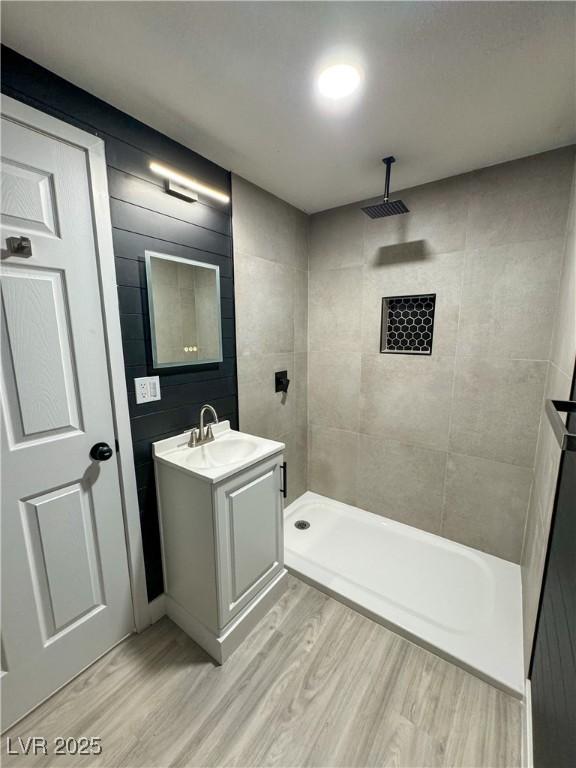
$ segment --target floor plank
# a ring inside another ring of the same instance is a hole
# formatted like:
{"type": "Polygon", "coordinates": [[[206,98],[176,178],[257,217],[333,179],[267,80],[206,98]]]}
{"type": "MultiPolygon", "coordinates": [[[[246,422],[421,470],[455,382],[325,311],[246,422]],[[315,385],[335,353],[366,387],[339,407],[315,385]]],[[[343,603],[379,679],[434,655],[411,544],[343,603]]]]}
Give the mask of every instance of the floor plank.
{"type": "Polygon", "coordinates": [[[375,623],[291,576],[288,590],[224,666],[218,668],[204,652],[167,618],[121,644],[7,733],[14,741],[19,737],[44,736],[50,748],[56,736],[100,736],[104,752],[98,756],[6,756],[6,738],[2,739],[4,766],[97,766],[109,768],[243,766],[360,766],[513,768],[520,765],[521,706],[520,702],[375,623]]]}

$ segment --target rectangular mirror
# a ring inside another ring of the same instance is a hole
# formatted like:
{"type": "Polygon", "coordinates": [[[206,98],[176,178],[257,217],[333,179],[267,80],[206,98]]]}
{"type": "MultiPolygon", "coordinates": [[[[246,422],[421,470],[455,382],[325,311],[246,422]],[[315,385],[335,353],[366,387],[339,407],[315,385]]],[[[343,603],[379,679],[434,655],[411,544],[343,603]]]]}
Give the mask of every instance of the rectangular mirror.
{"type": "Polygon", "coordinates": [[[219,267],[178,257],[147,251],[145,255],[153,364],[155,368],[195,365],[222,361],[222,352],[219,267]]]}

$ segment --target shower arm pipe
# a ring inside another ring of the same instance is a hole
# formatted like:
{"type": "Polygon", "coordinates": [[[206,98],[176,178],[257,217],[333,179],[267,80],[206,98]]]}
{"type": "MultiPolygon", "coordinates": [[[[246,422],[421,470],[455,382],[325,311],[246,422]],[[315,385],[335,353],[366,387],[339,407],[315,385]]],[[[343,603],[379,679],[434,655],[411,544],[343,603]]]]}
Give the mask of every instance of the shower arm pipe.
{"type": "Polygon", "coordinates": [[[395,161],[395,156],[390,156],[383,159],[382,161],[386,166],[385,188],[384,191],[384,202],[389,202],[390,184],[391,170],[391,166],[395,161]]]}

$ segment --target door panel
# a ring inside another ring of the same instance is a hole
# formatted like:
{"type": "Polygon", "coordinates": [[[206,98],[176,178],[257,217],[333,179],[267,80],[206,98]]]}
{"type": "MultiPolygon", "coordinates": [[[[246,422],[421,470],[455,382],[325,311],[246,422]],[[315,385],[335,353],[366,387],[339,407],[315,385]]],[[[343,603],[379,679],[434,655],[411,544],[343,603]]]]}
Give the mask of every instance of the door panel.
{"type": "Polygon", "coordinates": [[[48,639],[67,626],[104,602],[100,573],[101,564],[94,535],[93,505],[90,490],[86,491],[76,482],[69,486],[25,502],[23,512],[30,570],[34,579],[34,589],[38,603],[39,621],[44,639],[48,639]]]}
{"type": "Polygon", "coordinates": [[[51,174],[15,162],[7,158],[3,164],[3,175],[1,221],[3,225],[26,229],[29,234],[33,232],[56,235],[56,225],[57,219],[51,174]]]}
{"type": "Polygon", "coordinates": [[[38,437],[40,433],[80,428],[76,381],[73,370],[68,321],[68,312],[62,273],[50,270],[27,268],[17,265],[6,265],[3,271],[2,290],[5,318],[6,375],[11,379],[11,394],[6,409],[12,430],[12,438],[16,441],[38,437]]]}
{"type": "Polygon", "coordinates": [[[216,492],[216,508],[219,569],[219,626],[223,627],[254,598],[257,594],[283,567],[283,537],[282,514],[283,506],[280,485],[280,470],[281,458],[276,457],[222,484],[216,492]]]}
{"type": "Polygon", "coordinates": [[[117,459],[99,463],[90,458],[90,448],[99,441],[116,444],[101,304],[98,256],[94,238],[95,225],[86,149],[58,138],[58,121],[53,120],[54,136],[2,116],[1,307],[2,375],[0,379],[2,418],[2,646],[3,650],[2,707],[4,728],[56,690],[132,630],[133,618],[117,459]],[[6,249],[6,238],[24,236],[32,241],[32,256],[25,258],[6,249]]]}
{"type": "MultiPolygon", "coordinates": [[[[576,452],[566,450],[562,455],[538,620],[530,672],[532,707],[534,768],[573,768],[576,764],[576,465],[576,452]]],[[[576,413],[572,413],[567,424],[568,431],[576,435],[576,413]]],[[[571,399],[576,401],[576,376],[571,399]]]]}

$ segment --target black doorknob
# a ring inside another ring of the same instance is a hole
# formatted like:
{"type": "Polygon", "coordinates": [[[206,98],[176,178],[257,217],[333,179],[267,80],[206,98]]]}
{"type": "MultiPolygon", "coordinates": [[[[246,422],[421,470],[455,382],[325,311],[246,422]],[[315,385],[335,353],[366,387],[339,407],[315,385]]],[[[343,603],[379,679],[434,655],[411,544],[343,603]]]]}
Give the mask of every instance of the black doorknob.
{"type": "Polygon", "coordinates": [[[113,454],[113,450],[107,443],[103,442],[99,442],[92,446],[90,452],[90,456],[93,460],[98,461],[106,461],[110,459],[113,454]]]}

